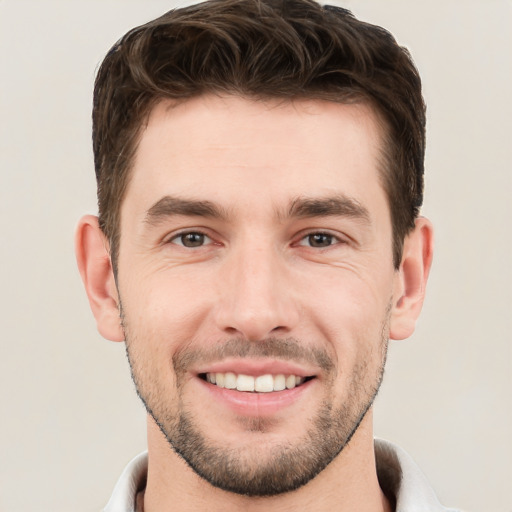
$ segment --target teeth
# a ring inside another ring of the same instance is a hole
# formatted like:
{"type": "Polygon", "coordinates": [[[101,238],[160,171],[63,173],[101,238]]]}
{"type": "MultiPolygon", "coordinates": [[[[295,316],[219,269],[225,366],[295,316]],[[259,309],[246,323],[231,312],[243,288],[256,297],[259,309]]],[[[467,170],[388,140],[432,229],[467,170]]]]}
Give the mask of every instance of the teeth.
{"type": "Polygon", "coordinates": [[[266,393],[276,391],[282,391],[286,389],[292,389],[305,381],[305,378],[299,376],[279,374],[276,375],[266,374],[255,377],[242,374],[237,374],[230,372],[225,373],[206,373],[206,379],[208,382],[224,388],[247,392],[257,392],[266,393]]]}
{"type": "Polygon", "coordinates": [[[254,377],[249,376],[241,374],[239,376],[238,374],[236,389],[239,391],[244,391],[251,392],[255,390],[255,381],[254,377]]]}
{"type": "Polygon", "coordinates": [[[281,391],[285,389],[286,389],[286,379],[285,375],[281,374],[274,376],[274,391],[281,391]]]}
{"type": "Polygon", "coordinates": [[[296,386],[296,382],[295,377],[294,375],[291,375],[286,378],[286,388],[288,389],[292,389],[296,386]]]}
{"type": "Polygon", "coordinates": [[[258,392],[272,392],[274,387],[274,380],[271,374],[259,376],[254,379],[254,390],[258,392]]]}
{"type": "Polygon", "coordinates": [[[237,376],[233,373],[229,372],[225,374],[224,381],[224,387],[230,389],[236,389],[237,387],[237,376]]]}

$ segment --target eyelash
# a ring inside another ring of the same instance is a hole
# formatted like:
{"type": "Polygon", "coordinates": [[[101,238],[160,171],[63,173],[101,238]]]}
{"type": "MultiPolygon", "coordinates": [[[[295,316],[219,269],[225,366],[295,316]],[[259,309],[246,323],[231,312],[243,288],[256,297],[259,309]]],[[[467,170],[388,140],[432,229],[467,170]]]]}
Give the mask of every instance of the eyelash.
{"type": "MultiPolygon", "coordinates": [[[[340,244],[347,243],[339,237],[331,233],[323,231],[313,231],[303,235],[294,245],[299,246],[305,246],[314,249],[325,249],[340,244]],[[324,237],[330,240],[326,246],[316,246],[312,245],[312,237],[324,237]]],[[[200,230],[190,230],[188,231],[184,231],[174,235],[173,237],[169,239],[167,243],[172,243],[181,247],[193,249],[214,243],[212,238],[207,234],[200,230]],[[192,245],[185,245],[183,239],[188,236],[192,236],[193,235],[200,237],[198,245],[193,245],[195,241],[191,241],[192,245]],[[205,243],[205,239],[209,240],[209,242],[205,243]],[[181,243],[176,241],[181,240],[181,243]]]]}
{"type": "Polygon", "coordinates": [[[302,236],[299,240],[295,245],[304,246],[314,249],[326,249],[335,245],[347,243],[343,239],[336,235],[332,233],[324,231],[312,231],[302,236]],[[311,237],[323,237],[331,239],[328,245],[315,247],[316,246],[311,245],[311,237]],[[309,241],[309,243],[306,242],[309,241]]]}
{"type": "Polygon", "coordinates": [[[174,235],[169,239],[167,243],[172,243],[181,246],[185,248],[192,248],[201,247],[205,245],[204,243],[204,239],[209,239],[210,243],[213,242],[212,238],[202,231],[198,230],[190,230],[188,231],[184,231],[174,235]],[[191,236],[192,235],[196,235],[203,238],[203,242],[199,245],[195,245],[188,246],[183,243],[183,239],[187,236],[191,236]],[[181,240],[182,243],[178,243],[177,240],[181,240]]]}

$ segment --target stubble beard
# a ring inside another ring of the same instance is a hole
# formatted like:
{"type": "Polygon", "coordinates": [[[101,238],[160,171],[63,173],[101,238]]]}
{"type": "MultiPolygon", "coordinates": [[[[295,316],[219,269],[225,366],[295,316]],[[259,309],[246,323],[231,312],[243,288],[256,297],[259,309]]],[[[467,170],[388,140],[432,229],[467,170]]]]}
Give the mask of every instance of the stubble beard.
{"type": "MultiPolygon", "coordinates": [[[[258,442],[243,448],[229,447],[229,439],[225,446],[217,446],[199,427],[199,423],[183,397],[183,381],[186,371],[182,366],[196,359],[193,354],[185,354],[181,361],[173,360],[177,383],[175,400],[165,400],[166,394],[158,392],[159,387],[153,373],[135,353],[132,337],[123,318],[126,340],[126,348],[132,376],[137,392],[148,413],[159,427],[171,447],[192,469],[195,473],[215,487],[241,495],[257,497],[273,496],[298,489],[313,479],[337,457],[349,442],[373,403],[381,385],[387,353],[389,325],[389,307],[383,322],[378,354],[367,353],[355,366],[344,403],[334,404],[331,396],[327,396],[321,404],[315,416],[310,419],[301,439],[293,444],[288,441],[277,444],[273,443],[265,450],[265,434],[272,431],[272,419],[249,419],[245,421],[245,430],[259,436],[258,442]],[[379,358],[377,366],[372,358],[379,358]]],[[[230,355],[253,356],[273,356],[289,359],[297,359],[297,351],[303,356],[305,352],[300,341],[289,338],[285,340],[272,338],[258,343],[252,343],[241,340],[229,340],[224,346],[230,355]]],[[[320,352],[316,361],[322,360],[330,368],[328,381],[334,382],[337,374],[335,365],[325,352],[320,352]]]]}

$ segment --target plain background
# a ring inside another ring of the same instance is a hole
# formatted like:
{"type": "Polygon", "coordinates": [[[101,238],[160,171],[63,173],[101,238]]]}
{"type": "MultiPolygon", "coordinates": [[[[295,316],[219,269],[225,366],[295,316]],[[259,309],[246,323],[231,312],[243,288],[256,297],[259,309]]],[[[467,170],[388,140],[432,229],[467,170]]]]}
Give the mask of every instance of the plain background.
{"type": "MultiPolygon", "coordinates": [[[[76,269],[73,252],[73,233],[79,215],[96,211],[90,130],[90,106],[95,69],[109,47],[128,29],[155,17],[176,5],[172,0],[65,0],[0,0],[0,218],[1,250],[0,281],[1,341],[0,512],[97,511],[106,503],[116,479],[129,459],[145,448],[145,414],[134,393],[122,345],[103,341],[98,334],[76,269]]],[[[461,507],[469,512],[511,512],[510,483],[512,479],[512,343],[512,205],[512,2],[508,0],[388,0],[353,0],[342,3],[362,19],[387,27],[411,51],[422,74],[429,115],[425,213],[436,224],[436,255],[424,311],[415,334],[410,340],[392,343],[384,384],[376,405],[376,434],[402,445],[416,459],[446,505],[461,507]]]]}

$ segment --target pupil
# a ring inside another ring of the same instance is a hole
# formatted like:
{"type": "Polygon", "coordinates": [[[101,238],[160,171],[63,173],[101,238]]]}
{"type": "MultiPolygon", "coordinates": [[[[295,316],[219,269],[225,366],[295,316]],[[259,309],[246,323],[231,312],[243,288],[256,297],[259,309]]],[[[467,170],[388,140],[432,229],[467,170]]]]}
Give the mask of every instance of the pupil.
{"type": "Polygon", "coordinates": [[[201,246],[204,242],[204,235],[200,233],[189,233],[182,236],[182,242],[184,246],[189,247],[196,247],[201,246]]]}
{"type": "Polygon", "coordinates": [[[309,241],[311,246],[316,247],[327,247],[331,245],[332,241],[332,236],[330,235],[318,233],[316,234],[309,235],[309,241]]]}

